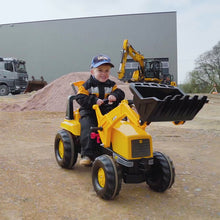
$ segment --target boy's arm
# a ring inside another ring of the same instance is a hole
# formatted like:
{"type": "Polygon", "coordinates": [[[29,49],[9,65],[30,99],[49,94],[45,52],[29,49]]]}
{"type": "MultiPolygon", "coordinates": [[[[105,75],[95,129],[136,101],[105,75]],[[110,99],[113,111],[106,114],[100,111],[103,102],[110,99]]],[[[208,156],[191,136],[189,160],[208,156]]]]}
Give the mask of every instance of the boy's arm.
{"type": "Polygon", "coordinates": [[[84,86],[80,86],[76,98],[77,103],[84,108],[90,109],[95,103],[96,105],[96,103],[98,99],[95,95],[89,94],[88,90],[85,89],[84,86]]]}
{"type": "Polygon", "coordinates": [[[113,88],[111,93],[110,94],[110,95],[114,95],[116,98],[117,102],[121,102],[125,97],[125,95],[124,91],[120,90],[122,89],[117,88],[117,87],[116,83],[113,88]]]}

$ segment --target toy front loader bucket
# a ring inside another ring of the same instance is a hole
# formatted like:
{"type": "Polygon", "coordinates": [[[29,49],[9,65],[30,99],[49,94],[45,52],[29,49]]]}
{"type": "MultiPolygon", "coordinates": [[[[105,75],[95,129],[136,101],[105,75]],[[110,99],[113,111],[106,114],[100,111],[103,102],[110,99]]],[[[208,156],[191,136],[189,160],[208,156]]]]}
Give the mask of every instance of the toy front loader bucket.
{"type": "Polygon", "coordinates": [[[190,97],[189,95],[185,95],[179,88],[173,86],[161,84],[153,83],[130,83],[130,89],[133,94],[133,101],[141,120],[144,122],[148,122],[171,121],[183,121],[192,120],[199,111],[207,101],[207,96],[198,97],[197,95],[190,97]]]}

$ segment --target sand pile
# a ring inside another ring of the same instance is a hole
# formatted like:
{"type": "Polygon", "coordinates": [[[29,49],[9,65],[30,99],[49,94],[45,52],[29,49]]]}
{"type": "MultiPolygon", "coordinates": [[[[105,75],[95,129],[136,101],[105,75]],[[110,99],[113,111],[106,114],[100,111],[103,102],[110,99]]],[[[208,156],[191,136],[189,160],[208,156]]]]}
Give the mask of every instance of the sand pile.
{"type": "MultiPolygon", "coordinates": [[[[44,111],[61,112],[65,112],[66,110],[67,99],[69,95],[73,95],[74,93],[72,87],[69,85],[73,82],[79,81],[83,80],[84,81],[88,79],[91,73],[87,72],[75,72],[63,76],[55,80],[42,89],[36,92],[32,96],[28,97],[26,101],[19,103],[12,103],[10,104],[6,103],[2,104],[1,110],[6,111],[44,111]]],[[[125,92],[127,99],[132,99],[132,96],[127,84],[122,82],[115,77],[111,76],[110,79],[115,81],[120,88],[125,92]]],[[[79,107],[76,104],[75,107],[79,107]]]]}

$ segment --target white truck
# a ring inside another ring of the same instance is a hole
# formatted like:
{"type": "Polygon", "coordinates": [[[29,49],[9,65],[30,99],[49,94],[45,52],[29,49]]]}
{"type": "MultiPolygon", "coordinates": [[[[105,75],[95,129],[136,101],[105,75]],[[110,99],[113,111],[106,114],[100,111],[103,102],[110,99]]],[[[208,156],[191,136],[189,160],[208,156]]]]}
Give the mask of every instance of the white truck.
{"type": "Polygon", "coordinates": [[[28,83],[28,76],[25,65],[25,61],[23,60],[18,59],[14,58],[1,58],[0,56],[0,96],[5,96],[9,94],[9,93],[14,94],[18,94],[25,91],[26,88],[28,83]]]}

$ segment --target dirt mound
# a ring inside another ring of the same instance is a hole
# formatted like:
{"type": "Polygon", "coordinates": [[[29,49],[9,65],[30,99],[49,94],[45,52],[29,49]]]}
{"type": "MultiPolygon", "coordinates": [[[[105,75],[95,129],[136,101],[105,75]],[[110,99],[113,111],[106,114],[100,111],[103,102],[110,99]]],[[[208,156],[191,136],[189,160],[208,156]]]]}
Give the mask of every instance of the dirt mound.
{"type": "MultiPolygon", "coordinates": [[[[1,111],[44,111],[61,112],[65,112],[66,109],[67,99],[68,96],[74,94],[72,87],[69,85],[73,82],[84,80],[85,81],[89,78],[90,74],[89,72],[74,72],[63,76],[55,80],[40,90],[36,92],[24,101],[15,103],[1,103],[1,111]]],[[[124,83],[117,79],[116,77],[110,76],[110,79],[116,82],[121,89],[125,92],[127,100],[132,98],[132,97],[127,84],[124,83]]]]}

